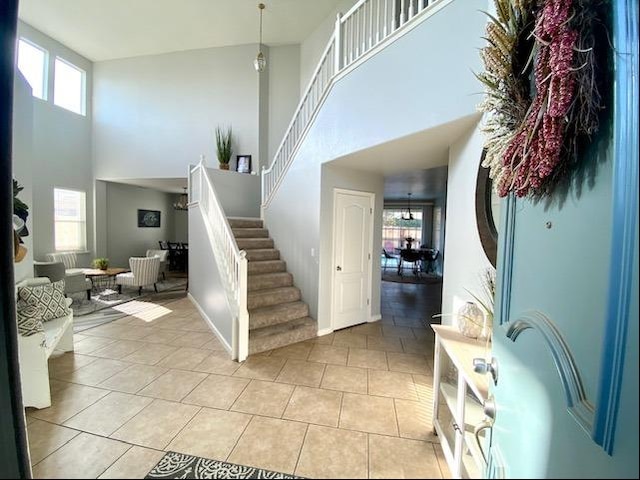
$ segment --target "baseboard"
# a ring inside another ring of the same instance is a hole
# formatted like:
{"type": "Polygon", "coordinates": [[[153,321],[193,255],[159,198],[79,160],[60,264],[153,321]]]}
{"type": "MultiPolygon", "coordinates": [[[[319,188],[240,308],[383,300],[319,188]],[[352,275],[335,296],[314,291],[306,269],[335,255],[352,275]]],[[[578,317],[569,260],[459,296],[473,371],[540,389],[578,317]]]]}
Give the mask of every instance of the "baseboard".
{"type": "Polygon", "coordinates": [[[190,300],[216,336],[231,356],[233,356],[233,350],[231,346],[227,342],[220,333],[212,321],[205,312],[191,293],[186,294],[190,300]]]}
{"type": "Polygon", "coordinates": [[[334,332],[335,331],[331,328],[326,328],[324,329],[318,330],[317,336],[324,336],[334,332]]]}
{"type": "Polygon", "coordinates": [[[368,322],[373,322],[378,321],[382,319],[382,315],[380,314],[375,314],[377,315],[372,315],[368,322]]]}

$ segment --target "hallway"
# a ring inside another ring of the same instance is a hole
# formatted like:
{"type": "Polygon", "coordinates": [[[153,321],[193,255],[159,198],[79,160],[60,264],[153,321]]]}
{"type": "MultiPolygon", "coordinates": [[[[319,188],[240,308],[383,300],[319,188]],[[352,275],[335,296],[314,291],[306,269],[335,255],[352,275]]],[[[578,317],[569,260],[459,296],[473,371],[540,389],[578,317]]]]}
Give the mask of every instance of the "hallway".
{"type": "Polygon", "coordinates": [[[383,323],[391,323],[400,327],[425,328],[431,323],[441,323],[439,318],[433,320],[432,316],[441,313],[442,299],[442,283],[441,279],[435,283],[417,284],[382,281],[381,294],[381,311],[383,323]]]}

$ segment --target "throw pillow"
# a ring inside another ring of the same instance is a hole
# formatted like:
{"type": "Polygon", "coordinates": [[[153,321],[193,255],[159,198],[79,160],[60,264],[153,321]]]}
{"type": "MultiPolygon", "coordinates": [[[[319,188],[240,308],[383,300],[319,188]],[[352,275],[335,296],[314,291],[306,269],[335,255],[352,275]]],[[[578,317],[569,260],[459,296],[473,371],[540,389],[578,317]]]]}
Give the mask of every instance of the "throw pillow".
{"type": "Polygon", "coordinates": [[[19,287],[18,294],[17,310],[18,316],[18,325],[20,332],[24,331],[26,336],[32,335],[42,330],[41,322],[48,321],[68,315],[70,311],[64,295],[64,280],[52,283],[34,286],[19,287]]]}

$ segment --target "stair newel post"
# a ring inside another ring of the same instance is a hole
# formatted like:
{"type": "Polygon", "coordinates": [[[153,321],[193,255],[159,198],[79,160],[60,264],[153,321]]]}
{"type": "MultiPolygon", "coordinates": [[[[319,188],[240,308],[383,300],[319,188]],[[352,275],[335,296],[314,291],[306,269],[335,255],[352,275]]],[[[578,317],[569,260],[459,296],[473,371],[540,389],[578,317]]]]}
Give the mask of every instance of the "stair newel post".
{"type": "Polygon", "coordinates": [[[340,71],[342,67],[342,37],[341,33],[342,27],[341,17],[341,13],[338,13],[336,20],[334,41],[335,41],[334,55],[335,67],[335,71],[334,75],[337,75],[340,71]]]}
{"type": "Polygon", "coordinates": [[[238,320],[238,361],[245,361],[248,355],[249,345],[249,318],[247,302],[248,290],[248,261],[246,257],[246,251],[242,250],[240,253],[238,269],[238,320]]]}

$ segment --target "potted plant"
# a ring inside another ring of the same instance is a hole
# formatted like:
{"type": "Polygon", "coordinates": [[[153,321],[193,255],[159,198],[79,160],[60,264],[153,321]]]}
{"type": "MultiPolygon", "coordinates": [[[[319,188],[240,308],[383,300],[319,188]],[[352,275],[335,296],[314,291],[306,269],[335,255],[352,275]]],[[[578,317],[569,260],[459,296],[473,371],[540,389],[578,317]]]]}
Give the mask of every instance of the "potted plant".
{"type": "Polygon", "coordinates": [[[107,270],[109,262],[110,261],[106,258],[97,258],[93,260],[93,267],[100,270],[107,270]]]}
{"type": "Polygon", "coordinates": [[[215,132],[217,156],[220,169],[228,170],[230,161],[232,156],[232,130],[230,126],[223,130],[221,127],[217,127],[215,132]]]}

